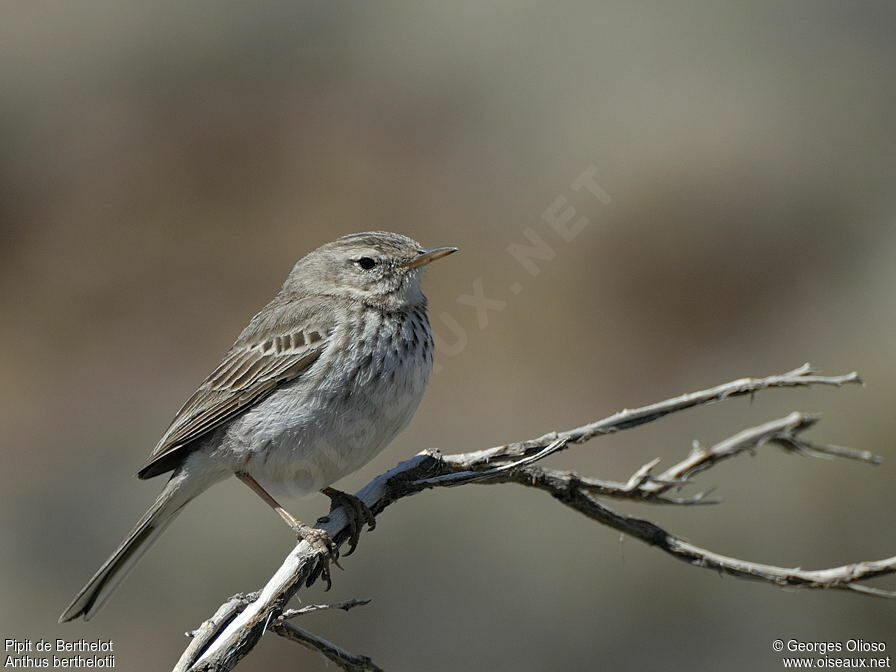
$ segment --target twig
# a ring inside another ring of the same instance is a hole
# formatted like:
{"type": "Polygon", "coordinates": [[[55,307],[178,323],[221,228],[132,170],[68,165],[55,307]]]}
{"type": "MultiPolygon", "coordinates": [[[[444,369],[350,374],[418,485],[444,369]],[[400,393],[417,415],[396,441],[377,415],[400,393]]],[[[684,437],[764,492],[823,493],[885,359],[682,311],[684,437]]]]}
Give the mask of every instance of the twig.
{"type": "Polygon", "coordinates": [[[814,589],[847,590],[881,597],[896,598],[896,592],[883,590],[861,585],[856,582],[880,576],[896,573],[896,556],[877,561],[865,561],[833,568],[809,571],[798,568],[786,568],[746,561],[713,552],[686,541],[649,521],[620,514],[599,502],[581,488],[566,488],[548,479],[530,479],[521,473],[515,482],[545,491],[567,506],[603,524],[640,540],[692,565],[739,577],[765,581],[776,585],[814,589]]]}
{"type": "Polygon", "coordinates": [[[329,660],[336,664],[339,668],[348,672],[384,672],[368,657],[352,653],[333,643],[291,623],[278,619],[268,627],[275,633],[292,641],[300,644],[313,651],[317,651],[329,660]]]}
{"type": "Polygon", "coordinates": [[[473,470],[459,471],[426,478],[419,479],[413,482],[412,486],[422,489],[440,486],[445,487],[457,486],[474,482],[493,482],[497,479],[514,471],[525,467],[565,448],[568,440],[564,438],[557,438],[538,452],[510,463],[506,463],[499,466],[486,468],[481,470],[473,470]]]}
{"type": "MultiPolygon", "coordinates": [[[[820,417],[796,412],[780,419],[746,429],[711,447],[705,447],[695,442],[689,456],[656,476],[652,472],[659,462],[657,458],[644,465],[624,484],[580,477],[570,472],[541,472],[542,477],[550,476],[552,483],[566,482],[566,488],[572,484],[592,494],[655,503],[678,504],[696,504],[717,503],[719,500],[708,500],[705,492],[689,498],[672,498],[665,496],[668,491],[692,484],[691,478],[723,461],[747,452],[752,452],[766,444],[776,444],[787,450],[814,457],[837,457],[857,460],[877,465],[883,460],[869,451],[857,451],[852,449],[815,443],[802,437],[801,433],[811,428],[819,421],[820,417]]],[[[519,482],[519,478],[514,476],[513,481],[519,482]]]]}
{"type": "Polygon", "coordinates": [[[371,599],[352,599],[341,602],[326,604],[308,605],[301,608],[284,611],[280,618],[282,620],[290,619],[318,611],[336,609],[348,611],[356,607],[366,605],[370,603],[371,599]]]}
{"type": "Polygon", "coordinates": [[[228,623],[251,601],[257,598],[257,593],[252,595],[240,594],[234,595],[222,604],[211,618],[201,624],[197,630],[185,634],[193,639],[174,668],[172,672],[187,672],[192,662],[200,656],[210,642],[220,631],[228,623]]]}
{"type": "Polygon", "coordinates": [[[583,443],[597,436],[612,433],[657,420],[669,414],[702,405],[707,405],[744,395],[751,395],[766,389],[788,387],[806,387],[814,385],[824,385],[840,387],[846,384],[864,384],[857,372],[844,375],[828,377],[814,375],[815,370],[807,363],[798,368],[783,374],[759,378],[744,378],[704,390],[683,395],[647,406],[634,409],[626,409],[601,420],[562,432],[552,432],[535,439],[502,445],[485,450],[465,453],[444,458],[451,463],[481,464],[497,460],[514,460],[540,450],[556,439],[565,439],[569,445],[583,443]]]}

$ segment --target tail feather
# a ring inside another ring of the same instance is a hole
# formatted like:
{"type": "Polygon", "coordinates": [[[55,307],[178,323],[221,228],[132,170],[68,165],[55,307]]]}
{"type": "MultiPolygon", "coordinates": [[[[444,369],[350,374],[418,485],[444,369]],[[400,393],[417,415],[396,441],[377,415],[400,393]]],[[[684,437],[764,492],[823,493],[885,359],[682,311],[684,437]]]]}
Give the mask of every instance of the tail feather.
{"type": "Polygon", "coordinates": [[[168,483],[155,502],[139,521],[125,539],[81,590],[59,618],[60,623],[72,620],[82,616],[88,621],[101,607],[119,584],[129,573],[144,554],[192,497],[184,498],[180,480],[175,476],[168,483]]]}

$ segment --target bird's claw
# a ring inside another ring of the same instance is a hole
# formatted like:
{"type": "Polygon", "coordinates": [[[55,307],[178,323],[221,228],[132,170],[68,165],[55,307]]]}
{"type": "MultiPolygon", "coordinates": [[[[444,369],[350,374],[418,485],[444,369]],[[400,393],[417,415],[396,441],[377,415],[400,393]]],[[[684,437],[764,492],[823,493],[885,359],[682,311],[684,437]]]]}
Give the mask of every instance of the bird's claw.
{"type": "Polygon", "coordinates": [[[320,491],[331,499],[330,512],[342,507],[348,520],[350,535],[348,540],[349,550],[345,553],[346,557],[353,553],[358,543],[363,526],[366,522],[369,531],[375,529],[376,525],[375,516],[367,505],[361,500],[353,495],[328,487],[320,491]]]}
{"type": "Polygon", "coordinates": [[[338,563],[339,553],[338,548],[326,531],[318,528],[313,528],[303,524],[298,524],[294,529],[298,538],[308,543],[317,553],[317,561],[306,581],[306,587],[310,587],[320,576],[327,583],[325,591],[330,589],[332,584],[330,569],[330,562],[342,570],[342,566],[338,563]]]}

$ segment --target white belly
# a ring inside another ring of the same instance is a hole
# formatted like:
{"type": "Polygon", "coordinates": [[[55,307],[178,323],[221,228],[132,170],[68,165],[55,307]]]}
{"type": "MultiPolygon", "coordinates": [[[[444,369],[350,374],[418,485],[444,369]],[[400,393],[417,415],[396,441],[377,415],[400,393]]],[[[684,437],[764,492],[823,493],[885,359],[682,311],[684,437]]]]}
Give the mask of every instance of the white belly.
{"type": "MultiPolygon", "coordinates": [[[[333,353],[327,351],[306,374],[276,391],[233,422],[217,452],[233,469],[246,471],[274,494],[302,495],[314,492],[357,470],[376,456],[410,421],[421,399],[431,368],[432,345],[428,339],[412,339],[408,331],[407,347],[375,348],[378,355],[371,360],[364,354],[370,350],[343,351],[343,365],[331,366],[333,353]]],[[[419,330],[420,324],[408,320],[392,325],[401,336],[405,330],[419,330]]],[[[378,334],[392,344],[394,333],[381,325],[378,334]]]]}

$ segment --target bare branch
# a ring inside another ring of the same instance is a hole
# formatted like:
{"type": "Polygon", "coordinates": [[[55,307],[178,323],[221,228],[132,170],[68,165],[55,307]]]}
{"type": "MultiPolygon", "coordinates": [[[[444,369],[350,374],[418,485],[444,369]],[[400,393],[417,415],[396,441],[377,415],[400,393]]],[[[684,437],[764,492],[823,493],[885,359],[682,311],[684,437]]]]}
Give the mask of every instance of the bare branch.
{"type": "Polygon", "coordinates": [[[739,577],[765,581],[775,585],[814,589],[847,590],[881,597],[896,598],[896,592],[881,590],[857,584],[858,581],[896,573],[896,556],[877,561],[865,561],[834,568],[810,571],[797,568],[786,568],[751,562],[715,553],[684,540],[649,521],[620,514],[599,502],[581,488],[565,486],[549,480],[522,473],[514,476],[514,482],[545,491],[567,506],[603,524],[640,540],[692,565],[739,577]]]}
{"type": "Polygon", "coordinates": [[[447,487],[461,485],[476,482],[490,481],[498,478],[515,470],[524,468],[529,465],[565,448],[567,440],[562,438],[558,438],[537,452],[510,463],[506,463],[496,467],[491,467],[480,470],[457,471],[415,481],[413,485],[420,488],[429,488],[439,486],[447,487]]]}
{"type": "Polygon", "coordinates": [[[283,620],[289,619],[318,611],[337,609],[348,611],[356,607],[366,605],[370,603],[371,599],[352,599],[340,602],[328,604],[307,605],[301,608],[284,611],[280,618],[283,620]]]}
{"type": "MultiPolygon", "coordinates": [[[[525,467],[519,472],[534,475],[540,478],[549,478],[558,483],[565,483],[567,487],[578,487],[591,494],[619,499],[658,504],[690,505],[719,503],[720,500],[707,499],[708,491],[688,497],[671,497],[662,493],[655,493],[643,487],[649,483],[667,485],[671,488],[676,487],[683,487],[691,483],[687,480],[675,481],[664,481],[650,473],[661,460],[657,458],[642,466],[626,482],[612,481],[583,476],[575,472],[548,469],[538,466],[525,467]]],[[[515,478],[504,482],[516,482],[515,478]]],[[[502,481],[492,479],[493,483],[502,481]]]]}
{"type": "Polygon", "coordinates": [[[258,594],[254,593],[250,595],[240,594],[235,595],[223,603],[211,618],[204,622],[197,630],[185,634],[193,639],[174,668],[172,672],[187,672],[192,664],[206,648],[211,640],[219,633],[224,626],[250,602],[257,598],[258,594]]]}
{"type": "Polygon", "coordinates": [[[647,406],[634,409],[626,409],[601,420],[562,432],[552,432],[536,439],[508,444],[480,451],[465,453],[445,459],[478,464],[499,460],[516,459],[540,450],[556,439],[565,439],[568,444],[580,444],[598,436],[612,433],[657,420],[669,414],[698,406],[711,404],[735,397],[754,394],[765,389],[788,387],[806,387],[814,385],[826,385],[840,387],[846,384],[864,384],[857,372],[833,377],[817,376],[810,364],[806,364],[787,373],[760,378],[744,378],[704,390],[683,395],[647,406]]]}
{"type": "Polygon", "coordinates": [[[384,672],[381,668],[374,664],[369,657],[352,653],[333,643],[291,623],[285,621],[281,619],[277,619],[270,624],[269,629],[277,634],[302,645],[311,650],[318,652],[334,663],[341,669],[347,672],[384,672]]]}
{"type": "Polygon", "coordinates": [[[857,451],[847,448],[814,443],[802,437],[801,433],[813,427],[821,417],[795,412],[783,418],[746,429],[711,447],[705,447],[695,442],[688,457],[655,477],[650,473],[660,460],[655,460],[642,466],[619,492],[597,492],[582,482],[581,486],[595,494],[602,494],[623,498],[666,503],[708,503],[706,499],[697,495],[698,499],[670,500],[661,496],[672,489],[690,484],[693,476],[712,467],[721,462],[746,452],[752,452],[767,443],[777,444],[787,450],[814,457],[842,457],[879,465],[881,458],[868,451],[857,451]]]}
{"type": "MultiPolygon", "coordinates": [[[[617,513],[596,500],[598,495],[650,502],[684,504],[707,503],[706,492],[683,500],[669,496],[669,491],[691,483],[692,477],[728,459],[771,442],[795,453],[844,457],[876,463],[880,460],[870,453],[813,443],[800,435],[819,420],[816,416],[797,413],[745,430],[707,449],[696,445],[690,456],[656,476],[652,475],[657,459],[643,466],[625,483],[586,478],[576,474],[539,468],[537,462],[571,445],[657,420],[671,413],[771,388],[862,383],[857,374],[830,377],[816,376],[808,364],[784,374],[762,378],[746,378],[632,410],[626,410],[578,428],[479,451],[444,456],[426,450],[371,481],[355,495],[377,515],[394,502],[427,489],[475,483],[490,484],[512,482],[543,490],[564,504],[613,529],[619,530],[693,565],[713,569],[733,576],[761,580],[780,586],[843,590],[884,597],[896,597],[893,593],[856,583],[873,577],[896,573],[896,558],[813,571],[760,564],[720,555],[687,542],[653,523],[617,513]]],[[[287,603],[303,585],[311,585],[320,560],[317,550],[301,540],[254,599],[237,603],[236,613],[225,604],[202,629],[202,645],[191,644],[175,670],[231,670],[268,629],[320,651],[345,669],[378,670],[366,657],[354,655],[283,620],[302,613],[303,609],[284,611],[287,603]]],[[[350,536],[347,518],[340,507],[317,522],[339,546],[350,536]]]]}

